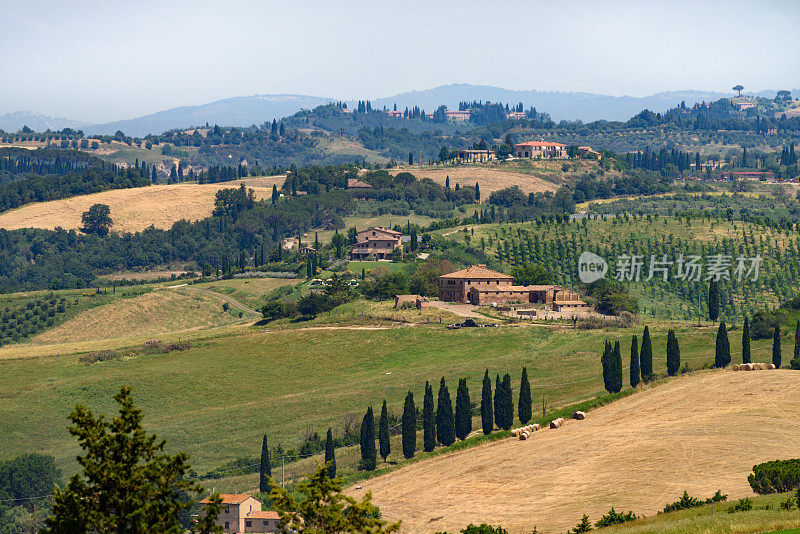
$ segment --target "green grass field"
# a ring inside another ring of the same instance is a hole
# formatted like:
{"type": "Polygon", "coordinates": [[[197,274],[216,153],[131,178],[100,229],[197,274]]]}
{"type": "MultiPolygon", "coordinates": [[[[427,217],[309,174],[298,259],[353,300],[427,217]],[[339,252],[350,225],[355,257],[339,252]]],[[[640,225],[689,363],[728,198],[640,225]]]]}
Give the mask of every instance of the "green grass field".
{"type": "MultiPolygon", "coordinates": [[[[477,400],[483,371],[488,368],[492,374],[509,372],[517,384],[522,366],[527,365],[537,405],[544,398],[550,408],[593,396],[602,390],[599,356],[604,338],[621,339],[626,348],[630,335],[641,331],[576,331],[560,328],[507,328],[448,331],[441,326],[421,326],[380,330],[302,330],[263,332],[259,329],[222,331],[204,339],[195,339],[190,350],[157,356],[142,356],[87,365],[79,363],[77,355],[32,357],[0,362],[0,386],[5,398],[0,408],[0,457],[6,458],[27,452],[52,453],[68,472],[75,468],[76,443],[66,434],[66,417],[75,403],[83,403],[99,413],[113,408],[111,398],[121,385],[131,385],[138,404],[144,409],[146,426],[167,440],[171,450],[188,451],[198,472],[210,470],[238,457],[257,456],[261,437],[266,431],[272,443],[296,447],[307,427],[322,433],[329,425],[339,434],[346,414],[360,416],[369,404],[377,408],[384,397],[395,414],[401,413],[404,394],[411,389],[421,398],[423,383],[445,377],[454,389],[457,378],[467,377],[473,400],[477,400]]],[[[693,369],[712,360],[713,329],[678,328],[682,359],[693,369]]],[[[655,368],[664,370],[665,327],[654,327],[655,368]]],[[[753,361],[767,361],[770,349],[765,342],[753,342],[753,361]]],[[[733,341],[736,362],[737,341],[733,341]]]]}

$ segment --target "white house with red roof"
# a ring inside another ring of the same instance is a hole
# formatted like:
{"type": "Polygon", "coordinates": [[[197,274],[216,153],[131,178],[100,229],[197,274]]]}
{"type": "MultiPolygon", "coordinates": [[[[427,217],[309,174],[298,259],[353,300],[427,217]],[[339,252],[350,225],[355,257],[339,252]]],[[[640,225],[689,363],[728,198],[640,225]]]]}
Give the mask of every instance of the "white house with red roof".
{"type": "Polygon", "coordinates": [[[515,154],[517,158],[561,158],[566,157],[566,145],[554,142],[534,141],[515,144],[515,154]]]}

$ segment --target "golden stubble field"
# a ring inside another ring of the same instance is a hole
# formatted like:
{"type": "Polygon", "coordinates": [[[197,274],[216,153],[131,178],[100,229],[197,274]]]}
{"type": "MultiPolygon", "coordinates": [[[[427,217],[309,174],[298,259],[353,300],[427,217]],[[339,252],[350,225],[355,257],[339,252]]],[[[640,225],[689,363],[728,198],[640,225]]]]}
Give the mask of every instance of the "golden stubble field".
{"type": "Polygon", "coordinates": [[[726,370],[686,376],[652,388],[590,412],[585,421],[568,421],[561,429],[536,431],[527,442],[512,438],[417,463],[363,483],[363,490],[348,490],[357,497],[369,490],[386,519],[403,519],[403,532],[457,531],[471,522],[501,525],[512,533],[531,532],[535,526],[542,533],[562,532],[575,525],[586,512],[594,522],[612,507],[650,516],[678,498],[684,490],[697,497],[708,498],[719,488],[732,499],[753,495],[746,479],[753,465],[770,460],[796,457],[800,430],[800,373],[787,370],[737,373],[726,370]]]}
{"type": "Polygon", "coordinates": [[[52,229],[59,226],[66,229],[78,229],[81,225],[81,215],[93,205],[99,203],[109,205],[114,223],[113,230],[119,232],[130,232],[141,231],[153,224],[156,228],[169,229],[174,222],[183,219],[193,221],[208,217],[212,212],[216,191],[225,188],[238,187],[241,182],[253,189],[257,198],[270,198],[273,184],[281,187],[285,179],[284,175],[268,177],[258,177],[216,184],[189,184],[157,185],[139,188],[114,190],[47,202],[29,204],[17,209],[0,214],[0,228],[11,230],[22,228],[35,228],[52,229]]]}
{"type": "Polygon", "coordinates": [[[525,193],[555,192],[558,187],[556,183],[548,181],[534,175],[486,166],[464,166],[460,167],[452,167],[428,169],[411,168],[392,171],[393,174],[406,171],[415,175],[418,179],[429,178],[438,183],[444,185],[449,175],[451,188],[456,184],[473,186],[478,182],[481,192],[482,198],[487,198],[491,192],[516,185],[525,193]]]}

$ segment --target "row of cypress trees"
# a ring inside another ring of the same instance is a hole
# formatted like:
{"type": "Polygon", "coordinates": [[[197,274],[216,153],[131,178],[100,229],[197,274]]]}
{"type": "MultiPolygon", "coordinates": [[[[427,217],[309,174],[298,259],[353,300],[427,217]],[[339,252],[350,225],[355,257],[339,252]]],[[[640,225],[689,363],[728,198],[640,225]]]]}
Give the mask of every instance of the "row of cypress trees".
{"type": "MultiPolygon", "coordinates": [[[[646,382],[653,378],[653,362],[652,344],[648,326],[645,326],[640,347],[637,335],[632,336],[630,354],[629,380],[631,387],[636,388],[642,381],[646,382]]],[[[609,393],[618,393],[623,388],[623,373],[620,343],[617,341],[612,345],[610,341],[605,341],[603,354],[601,358],[604,386],[609,393]]],[[[667,371],[670,377],[676,375],[680,367],[680,350],[674,330],[669,330],[667,341],[667,371]]]]}
{"type": "MultiPolygon", "coordinates": [[[[719,326],[716,338],[715,349],[715,367],[720,368],[725,367],[731,363],[731,357],[730,344],[727,333],[727,328],[723,320],[719,326]]],[[[776,368],[780,368],[782,364],[781,333],[780,326],[775,324],[773,333],[772,356],[772,362],[776,368]]],[[[751,363],[750,330],[749,318],[745,317],[742,333],[742,363],[751,363]]],[[[793,361],[797,361],[800,365],[800,321],[797,322],[795,334],[795,341],[793,355],[793,361]]]]}

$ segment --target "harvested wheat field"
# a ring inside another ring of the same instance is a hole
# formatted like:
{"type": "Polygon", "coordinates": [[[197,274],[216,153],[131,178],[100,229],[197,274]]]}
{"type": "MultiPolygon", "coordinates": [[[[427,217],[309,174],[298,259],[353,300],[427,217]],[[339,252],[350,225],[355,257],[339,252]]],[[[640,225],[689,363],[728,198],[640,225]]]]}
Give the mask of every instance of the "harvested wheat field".
{"type": "Polygon", "coordinates": [[[405,169],[391,172],[395,173],[407,171],[415,175],[418,179],[429,178],[438,183],[443,185],[449,175],[451,188],[457,184],[474,186],[477,181],[480,187],[482,198],[487,198],[491,192],[516,185],[525,193],[554,191],[558,188],[557,184],[529,174],[491,167],[475,166],[464,166],[433,169],[405,169]]]}
{"type": "Polygon", "coordinates": [[[222,310],[223,298],[204,292],[175,289],[163,289],[130,298],[122,298],[105,305],[84,311],[68,321],[33,338],[31,343],[36,345],[130,338],[148,338],[166,333],[186,332],[234,323],[240,320],[231,313],[222,310]]]}
{"type": "MultiPolygon", "coordinates": [[[[17,209],[0,214],[0,228],[11,230],[22,228],[35,228],[52,229],[58,226],[67,229],[78,229],[81,225],[81,215],[92,205],[98,203],[109,205],[114,223],[112,230],[119,232],[133,232],[143,230],[151,225],[164,229],[170,228],[174,222],[183,219],[194,221],[211,215],[216,193],[219,189],[239,186],[240,180],[218,184],[188,184],[158,185],[139,188],[114,190],[47,202],[28,204],[17,209]]],[[[271,198],[272,184],[283,185],[285,176],[270,177],[259,177],[243,180],[250,187],[254,189],[257,198],[271,198]]]]}
{"type": "Polygon", "coordinates": [[[700,373],[671,380],[588,413],[585,421],[567,420],[560,429],[535,431],[526,441],[512,438],[417,463],[363,483],[363,490],[348,490],[355,496],[371,491],[385,518],[403,520],[403,532],[457,531],[471,522],[501,525],[512,533],[531,532],[536,524],[539,532],[562,532],[577,523],[585,512],[594,522],[612,506],[617,510],[632,510],[638,514],[652,515],[687,491],[694,496],[708,498],[719,488],[732,499],[753,495],[746,479],[754,464],[770,460],[795,458],[800,437],[800,373],[784,370],[739,374],[728,370],[700,373]]]}

